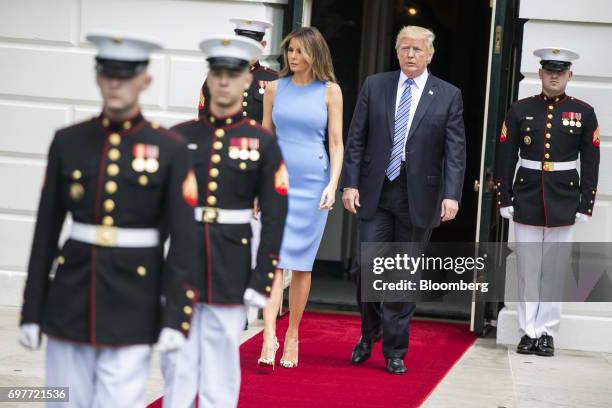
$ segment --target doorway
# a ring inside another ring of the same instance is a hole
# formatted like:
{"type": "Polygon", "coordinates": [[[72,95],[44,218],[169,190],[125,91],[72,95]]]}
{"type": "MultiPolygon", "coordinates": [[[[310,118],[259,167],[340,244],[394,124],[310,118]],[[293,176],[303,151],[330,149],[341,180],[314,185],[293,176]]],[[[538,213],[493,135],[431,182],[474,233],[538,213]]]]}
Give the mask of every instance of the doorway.
{"type": "MultiPolygon", "coordinates": [[[[491,24],[491,9],[489,0],[480,0],[467,2],[459,0],[360,0],[348,2],[340,0],[313,0],[311,25],[319,29],[329,44],[337,76],[344,94],[344,128],[346,137],[360,87],[366,76],[380,72],[399,69],[394,47],[396,34],[404,25],[418,25],[432,29],[436,35],[435,46],[436,52],[429,68],[432,74],[456,86],[462,91],[467,153],[467,162],[461,206],[457,219],[442,225],[433,232],[432,241],[441,242],[473,242],[476,235],[478,196],[474,183],[479,177],[487,79],[487,70],[491,24]]],[[[313,273],[313,287],[310,303],[314,305],[336,306],[346,309],[355,304],[355,288],[341,262],[317,261],[313,273]]],[[[451,317],[468,319],[470,314],[470,301],[466,300],[457,305],[452,302],[421,302],[416,312],[422,315],[451,317]]],[[[355,248],[355,228],[347,228],[345,224],[341,229],[326,229],[326,236],[339,240],[355,248]]],[[[349,223],[355,223],[354,219],[347,217],[349,223]]]]}

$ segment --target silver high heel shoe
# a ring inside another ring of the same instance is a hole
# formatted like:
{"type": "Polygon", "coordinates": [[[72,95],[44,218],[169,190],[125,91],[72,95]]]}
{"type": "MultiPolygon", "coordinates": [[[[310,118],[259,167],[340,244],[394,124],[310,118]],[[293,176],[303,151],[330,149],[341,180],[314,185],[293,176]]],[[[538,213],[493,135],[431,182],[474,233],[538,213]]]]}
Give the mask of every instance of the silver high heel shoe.
{"type": "Polygon", "coordinates": [[[294,347],[293,348],[291,344],[285,346],[285,350],[287,351],[291,351],[295,350],[295,361],[285,359],[284,357],[284,353],[283,352],[283,356],[280,361],[280,365],[284,368],[297,368],[298,366],[298,347],[299,341],[296,339],[294,343],[294,347]]]}
{"type": "Polygon", "coordinates": [[[280,346],[278,340],[276,336],[274,336],[273,341],[268,343],[268,345],[265,350],[265,357],[260,357],[258,360],[258,366],[265,368],[269,368],[271,367],[274,371],[275,359],[276,353],[280,346]]]}

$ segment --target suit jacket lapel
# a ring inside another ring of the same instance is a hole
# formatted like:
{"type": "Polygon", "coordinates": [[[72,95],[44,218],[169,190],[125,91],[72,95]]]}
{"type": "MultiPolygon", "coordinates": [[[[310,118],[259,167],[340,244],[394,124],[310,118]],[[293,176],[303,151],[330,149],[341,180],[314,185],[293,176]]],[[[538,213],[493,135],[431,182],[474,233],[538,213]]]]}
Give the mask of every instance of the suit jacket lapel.
{"type": "Polygon", "coordinates": [[[407,138],[408,141],[412,136],[419,125],[431,103],[435,97],[437,92],[436,91],[435,77],[430,73],[427,80],[417,107],[407,138]]]}
{"type": "Polygon", "coordinates": [[[390,79],[386,87],[386,99],[388,127],[388,134],[393,146],[393,141],[395,129],[395,109],[397,94],[398,83],[400,74],[399,69],[395,74],[390,76],[390,79]]]}

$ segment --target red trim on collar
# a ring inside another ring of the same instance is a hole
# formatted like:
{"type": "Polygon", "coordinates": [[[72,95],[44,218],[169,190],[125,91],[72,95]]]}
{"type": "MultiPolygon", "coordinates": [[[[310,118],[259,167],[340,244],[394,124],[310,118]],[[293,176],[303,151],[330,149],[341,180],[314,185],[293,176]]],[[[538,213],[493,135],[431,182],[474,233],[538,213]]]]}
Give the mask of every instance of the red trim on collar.
{"type": "Polygon", "coordinates": [[[134,116],[130,119],[125,120],[120,122],[113,122],[105,116],[103,112],[95,119],[96,124],[107,134],[114,133],[118,133],[123,137],[143,128],[147,123],[140,111],[134,116]],[[129,121],[129,127],[125,128],[124,124],[129,121]]]}
{"type": "Polygon", "coordinates": [[[205,123],[209,123],[212,127],[219,128],[226,128],[234,125],[241,122],[246,118],[243,114],[243,110],[241,107],[237,112],[223,117],[219,117],[214,115],[208,110],[205,114],[200,117],[205,123]],[[226,123],[227,119],[231,119],[231,123],[226,123]]]}
{"type": "Polygon", "coordinates": [[[561,102],[565,99],[567,98],[567,94],[565,92],[557,96],[553,97],[549,97],[544,94],[544,92],[542,92],[539,96],[542,100],[549,104],[556,104],[561,102]]]}

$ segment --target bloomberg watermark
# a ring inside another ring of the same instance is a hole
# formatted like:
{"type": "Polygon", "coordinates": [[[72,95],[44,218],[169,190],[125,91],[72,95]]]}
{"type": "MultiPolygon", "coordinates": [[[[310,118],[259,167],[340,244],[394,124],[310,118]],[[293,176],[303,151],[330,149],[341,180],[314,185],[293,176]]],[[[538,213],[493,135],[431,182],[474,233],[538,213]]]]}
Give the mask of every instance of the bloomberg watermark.
{"type": "Polygon", "coordinates": [[[533,301],[612,302],[612,243],[467,243],[463,242],[441,243],[425,243],[413,242],[387,243],[373,242],[361,244],[360,271],[361,298],[366,302],[395,302],[438,301],[450,298],[462,298],[467,301],[533,301]]]}

